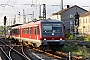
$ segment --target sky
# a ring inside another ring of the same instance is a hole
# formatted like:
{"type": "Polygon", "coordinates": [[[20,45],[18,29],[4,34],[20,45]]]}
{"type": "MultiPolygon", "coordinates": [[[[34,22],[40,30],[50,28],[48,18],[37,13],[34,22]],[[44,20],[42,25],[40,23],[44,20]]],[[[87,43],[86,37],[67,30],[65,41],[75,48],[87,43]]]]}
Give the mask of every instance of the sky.
{"type": "MultiPolygon", "coordinates": [[[[60,9],[61,0],[0,0],[0,23],[1,25],[3,21],[3,17],[6,16],[8,17],[6,18],[10,17],[8,18],[13,17],[16,15],[18,15],[19,11],[20,12],[22,16],[23,14],[23,8],[27,17],[28,15],[29,14],[33,14],[33,10],[34,12],[34,17],[38,17],[39,15],[39,4],[41,4],[45,3],[46,5],[46,10],[47,12],[46,13],[48,18],[52,13],[54,13],[60,10],[61,8],[60,9]],[[33,4],[36,4],[34,6],[30,6],[33,4]],[[57,6],[55,6],[55,5],[59,5],[57,6]],[[54,5],[53,7],[52,5],[53,5],[54,5]]],[[[63,7],[66,8],[66,5],[71,5],[69,6],[77,5],[87,10],[90,10],[90,1],[88,0],[83,1],[85,0],[63,0],[63,7]]],[[[28,16],[31,17],[31,15],[28,16]]]]}

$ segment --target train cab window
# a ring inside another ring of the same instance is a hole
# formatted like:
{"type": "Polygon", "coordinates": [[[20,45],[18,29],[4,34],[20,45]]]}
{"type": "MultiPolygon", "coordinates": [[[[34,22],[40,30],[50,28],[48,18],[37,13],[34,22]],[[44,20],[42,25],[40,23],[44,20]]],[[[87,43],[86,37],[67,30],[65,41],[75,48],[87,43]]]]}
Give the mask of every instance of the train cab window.
{"type": "Polygon", "coordinates": [[[40,30],[38,25],[37,28],[37,34],[40,34],[40,30]]]}
{"type": "Polygon", "coordinates": [[[45,36],[52,36],[52,32],[54,35],[55,36],[62,36],[63,35],[62,30],[62,23],[43,23],[42,26],[42,35],[45,36]]]}
{"type": "Polygon", "coordinates": [[[29,34],[32,34],[32,27],[30,27],[29,30],[29,34]]]}
{"type": "Polygon", "coordinates": [[[34,27],[34,34],[36,34],[36,27],[34,27]]]}

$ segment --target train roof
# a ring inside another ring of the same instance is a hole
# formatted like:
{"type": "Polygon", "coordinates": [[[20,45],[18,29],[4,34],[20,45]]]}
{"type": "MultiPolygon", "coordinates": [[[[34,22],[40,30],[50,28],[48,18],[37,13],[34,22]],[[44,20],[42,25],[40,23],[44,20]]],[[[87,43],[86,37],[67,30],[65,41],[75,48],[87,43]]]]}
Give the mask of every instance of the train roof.
{"type": "Polygon", "coordinates": [[[13,27],[18,26],[23,24],[15,24],[10,26],[13,27]]]}
{"type": "Polygon", "coordinates": [[[42,22],[40,23],[47,22],[45,23],[50,22],[63,22],[59,20],[50,19],[38,20],[34,19],[36,20],[32,20],[30,23],[24,24],[17,24],[10,26],[13,28],[11,29],[19,28],[21,26],[23,28],[27,26],[29,24],[37,23],[35,24],[42,22]]]}
{"type": "Polygon", "coordinates": [[[10,26],[12,27],[10,28],[15,29],[19,29],[21,27],[19,26],[23,24],[15,24],[10,26]]]}
{"type": "Polygon", "coordinates": [[[61,22],[63,21],[52,19],[46,19],[42,20],[37,20],[34,22],[61,22]]]}

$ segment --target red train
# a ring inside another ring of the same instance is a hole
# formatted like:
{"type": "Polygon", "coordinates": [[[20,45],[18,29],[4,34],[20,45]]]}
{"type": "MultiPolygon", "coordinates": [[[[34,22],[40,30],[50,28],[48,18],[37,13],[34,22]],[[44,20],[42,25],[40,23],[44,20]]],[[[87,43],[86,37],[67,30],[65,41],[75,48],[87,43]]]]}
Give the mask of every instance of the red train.
{"type": "Polygon", "coordinates": [[[20,42],[22,42],[29,45],[30,44],[31,44],[37,47],[41,47],[45,48],[48,47],[55,50],[60,49],[62,48],[60,47],[63,47],[65,41],[64,30],[64,25],[62,21],[49,19],[44,19],[46,20],[41,20],[32,22],[25,24],[17,26],[12,27],[12,36],[11,34],[12,38],[16,39],[20,42]]]}

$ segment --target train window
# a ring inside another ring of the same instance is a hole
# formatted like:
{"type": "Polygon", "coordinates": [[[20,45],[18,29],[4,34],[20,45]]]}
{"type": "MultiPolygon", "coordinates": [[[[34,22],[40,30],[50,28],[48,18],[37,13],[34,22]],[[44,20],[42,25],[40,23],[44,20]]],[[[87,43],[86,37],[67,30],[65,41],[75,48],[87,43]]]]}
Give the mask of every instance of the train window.
{"type": "Polygon", "coordinates": [[[40,34],[40,30],[38,25],[37,28],[37,34],[40,34]]]}
{"type": "Polygon", "coordinates": [[[43,23],[42,26],[42,32],[43,36],[52,36],[52,33],[54,33],[54,36],[59,36],[63,35],[62,32],[62,23],[43,23]]]}
{"type": "Polygon", "coordinates": [[[24,34],[26,34],[26,28],[24,28],[24,34]]]}
{"type": "Polygon", "coordinates": [[[25,34],[29,34],[29,28],[25,28],[25,34]]]}
{"type": "Polygon", "coordinates": [[[29,30],[29,34],[32,34],[32,27],[30,27],[29,30]]]}
{"type": "Polygon", "coordinates": [[[29,26],[27,29],[27,34],[29,34],[29,26]]]}
{"type": "Polygon", "coordinates": [[[14,34],[14,29],[12,29],[12,34],[14,34]]]}
{"type": "Polygon", "coordinates": [[[52,26],[43,26],[43,30],[52,30],[52,26]]]}
{"type": "Polygon", "coordinates": [[[19,29],[12,29],[12,34],[19,34],[19,29]]]}
{"type": "Polygon", "coordinates": [[[26,28],[24,28],[24,34],[26,34],[26,28]]]}
{"type": "Polygon", "coordinates": [[[19,29],[16,29],[16,34],[20,35],[19,34],[19,29]]]}
{"type": "Polygon", "coordinates": [[[24,34],[24,27],[22,30],[22,34],[24,34]]]}
{"type": "Polygon", "coordinates": [[[34,34],[36,34],[36,27],[34,27],[34,34]]]}
{"type": "Polygon", "coordinates": [[[22,29],[22,34],[25,34],[25,28],[22,29]]]}
{"type": "Polygon", "coordinates": [[[24,33],[24,29],[22,27],[22,34],[24,34],[23,31],[24,33]]]}
{"type": "Polygon", "coordinates": [[[27,34],[27,28],[25,28],[25,34],[27,34]]]}

